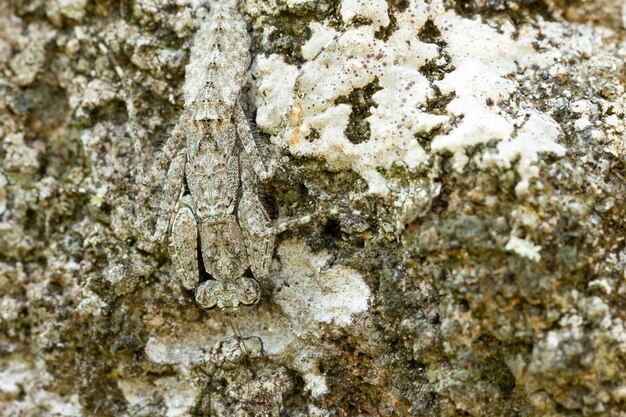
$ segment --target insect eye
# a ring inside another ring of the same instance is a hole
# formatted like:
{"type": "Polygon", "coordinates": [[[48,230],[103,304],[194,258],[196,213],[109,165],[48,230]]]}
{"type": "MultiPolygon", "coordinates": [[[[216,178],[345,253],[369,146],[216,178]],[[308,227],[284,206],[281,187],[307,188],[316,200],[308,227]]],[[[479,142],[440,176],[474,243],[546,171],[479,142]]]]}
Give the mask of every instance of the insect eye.
{"type": "Polygon", "coordinates": [[[260,297],[261,292],[260,287],[258,283],[255,279],[246,277],[240,277],[237,283],[240,291],[240,300],[242,304],[247,305],[251,305],[257,303],[260,297]]]}
{"type": "Polygon", "coordinates": [[[223,290],[220,282],[216,280],[210,280],[201,284],[198,288],[196,292],[196,301],[202,308],[209,309],[214,307],[217,305],[219,296],[223,290]]]}

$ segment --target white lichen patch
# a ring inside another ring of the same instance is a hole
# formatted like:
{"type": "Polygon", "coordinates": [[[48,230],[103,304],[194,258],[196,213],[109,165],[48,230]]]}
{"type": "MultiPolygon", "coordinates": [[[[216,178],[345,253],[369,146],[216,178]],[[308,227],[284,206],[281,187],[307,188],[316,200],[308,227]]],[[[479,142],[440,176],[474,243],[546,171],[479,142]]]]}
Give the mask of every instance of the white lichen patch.
{"type": "Polygon", "coordinates": [[[5,322],[10,322],[14,320],[18,319],[20,313],[24,307],[24,303],[11,297],[5,297],[0,298],[0,323],[5,322]]]}
{"type": "Polygon", "coordinates": [[[434,151],[449,151],[453,153],[454,168],[461,172],[469,160],[466,151],[467,147],[493,140],[500,141],[497,155],[487,155],[486,159],[494,162],[499,166],[508,169],[518,158],[517,170],[522,179],[515,190],[520,196],[527,191],[530,178],[537,176],[538,168],[530,165],[537,163],[539,152],[550,152],[562,157],[565,149],[556,143],[561,130],[550,116],[533,109],[515,116],[502,111],[497,105],[508,99],[519,87],[516,82],[506,77],[513,74],[517,69],[533,63],[540,58],[531,44],[531,38],[527,37],[521,40],[513,40],[513,27],[507,24],[498,31],[478,21],[460,17],[451,10],[436,18],[436,24],[443,30],[442,35],[448,46],[446,50],[451,57],[455,70],[447,75],[437,84],[444,94],[455,94],[455,98],[448,104],[447,109],[452,115],[463,118],[460,124],[449,133],[435,138],[432,145],[434,151]],[[523,123],[519,131],[514,128],[523,123]]]}
{"type": "Polygon", "coordinates": [[[83,417],[84,413],[77,394],[66,396],[62,396],[47,389],[52,387],[54,378],[46,371],[46,365],[44,361],[31,362],[28,358],[17,355],[5,355],[0,362],[0,415],[8,416],[42,415],[64,417],[83,417]]]}
{"type": "Polygon", "coordinates": [[[326,379],[324,376],[318,373],[307,373],[303,375],[307,390],[310,391],[313,397],[319,397],[326,394],[328,390],[326,379]]]}
{"type": "Polygon", "coordinates": [[[76,306],[76,313],[80,315],[98,317],[100,317],[105,310],[108,306],[106,302],[94,292],[88,289],[83,289],[82,291],[80,303],[76,306]]]}
{"type": "Polygon", "coordinates": [[[211,325],[212,321],[201,323],[189,323],[185,325],[178,324],[175,328],[164,331],[165,332],[156,333],[148,339],[144,349],[148,359],[156,364],[165,365],[175,365],[185,374],[191,367],[200,363],[204,360],[204,354],[223,338],[223,334],[216,331],[215,327],[211,325]]]}
{"type": "Polygon", "coordinates": [[[171,417],[186,416],[190,414],[195,402],[199,387],[192,371],[196,367],[201,367],[210,361],[211,351],[217,344],[226,338],[226,329],[218,325],[213,318],[197,322],[187,323],[177,322],[175,326],[171,326],[160,317],[156,316],[151,319],[151,325],[157,325],[159,329],[147,340],[144,350],[146,358],[155,365],[170,366],[175,370],[173,374],[159,378],[149,384],[133,379],[120,380],[118,384],[131,408],[135,410],[142,410],[146,404],[152,404],[156,401],[163,401],[165,410],[163,415],[171,417]]]}
{"type": "MultiPolygon", "coordinates": [[[[320,362],[324,360],[327,354],[322,344],[311,343],[312,340],[317,340],[320,334],[319,324],[303,325],[301,317],[288,315],[281,311],[255,310],[242,309],[238,316],[238,325],[242,333],[246,338],[244,342],[249,355],[255,356],[255,341],[262,343],[262,357],[284,365],[299,372],[305,383],[305,388],[312,396],[319,397],[328,393],[328,388],[325,377],[320,370],[320,362]]],[[[281,285],[285,285],[286,276],[282,276],[281,285]]],[[[350,328],[343,328],[344,331],[350,331],[350,328]]],[[[298,296],[292,292],[291,296],[298,296]]],[[[278,278],[274,281],[278,283],[278,278]]]]}
{"type": "Polygon", "coordinates": [[[158,400],[160,395],[159,394],[158,389],[153,383],[144,381],[137,378],[120,379],[117,383],[118,388],[122,391],[131,415],[138,415],[142,409],[148,408],[150,404],[158,400]]]}
{"type": "Polygon", "coordinates": [[[541,246],[537,245],[530,241],[512,236],[507,243],[505,247],[505,250],[513,252],[522,257],[524,257],[536,262],[539,262],[541,259],[540,250],[541,252],[541,246]]]}
{"type": "Polygon", "coordinates": [[[352,0],[343,2],[340,11],[344,23],[349,23],[357,15],[368,20],[371,24],[351,26],[339,33],[328,24],[316,22],[310,25],[312,36],[302,47],[302,55],[308,61],[299,72],[294,65],[286,64],[280,55],[258,56],[253,66],[257,91],[258,127],[274,136],[274,142],[289,149],[293,155],[319,157],[333,170],[351,169],[367,181],[370,193],[385,195],[393,188],[383,172],[399,163],[411,171],[430,163],[431,153],[451,152],[455,170],[462,173],[469,161],[467,148],[492,141],[501,142],[497,153],[486,158],[487,164],[481,164],[480,155],[475,161],[483,168],[494,166],[504,169],[515,167],[522,180],[516,190],[520,197],[526,193],[531,179],[537,176],[539,155],[547,152],[561,157],[565,151],[557,142],[560,130],[550,116],[537,110],[513,95],[519,88],[514,74],[537,63],[544,64],[555,58],[555,51],[538,53],[533,46],[535,32],[514,33],[517,29],[508,23],[495,28],[479,21],[461,17],[451,10],[445,11],[442,1],[413,1],[401,12],[395,12],[396,28],[384,42],[376,33],[390,23],[387,3],[380,0],[352,0]],[[370,137],[353,144],[346,135],[353,110],[350,104],[336,101],[373,84],[379,89],[371,97],[375,104],[369,110],[370,137]],[[441,33],[443,48],[420,40],[420,32],[429,18],[441,33]],[[427,103],[435,94],[435,86],[443,96],[454,96],[445,108],[446,114],[427,112],[427,103]],[[429,80],[420,69],[428,62],[436,62],[450,71],[439,81],[429,80]],[[433,136],[430,154],[417,142],[417,136],[430,135],[440,126],[443,133],[433,136]]]}
{"type": "Polygon", "coordinates": [[[551,153],[557,156],[563,156],[566,148],[555,142],[562,131],[552,118],[533,109],[528,115],[527,120],[514,136],[500,142],[497,147],[498,154],[486,154],[483,159],[486,162],[490,161],[503,168],[510,168],[513,161],[517,160],[516,169],[521,178],[515,189],[517,195],[521,196],[527,193],[531,178],[539,176],[539,169],[536,165],[539,159],[539,154],[543,152],[551,153]]]}
{"type": "Polygon", "coordinates": [[[277,249],[277,255],[280,259],[280,265],[276,261],[274,270],[270,275],[271,285],[274,289],[271,300],[280,307],[280,312],[260,311],[251,312],[242,310],[239,320],[242,334],[258,337],[262,340],[264,356],[297,370],[305,381],[305,389],[314,397],[319,397],[329,393],[326,378],[320,370],[320,364],[328,354],[322,344],[311,343],[311,340],[317,340],[329,330],[356,334],[360,331],[352,326],[357,315],[366,313],[369,307],[371,292],[360,273],[353,269],[340,265],[332,265],[332,255],[326,251],[314,252],[301,240],[292,239],[282,242],[277,249]],[[258,323],[267,323],[261,327],[258,323]]]}
{"type": "Polygon", "coordinates": [[[294,66],[287,64],[281,56],[275,54],[268,57],[258,56],[253,65],[252,71],[254,76],[261,81],[256,85],[257,91],[256,97],[257,113],[256,118],[257,126],[268,133],[277,136],[281,134],[281,128],[282,122],[288,111],[292,102],[290,94],[288,92],[293,90],[294,83],[298,73],[298,69],[294,66]],[[282,85],[282,89],[277,87],[282,85]]]}
{"type": "Polygon", "coordinates": [[[178,417],[189,416],[196,401],[197,390],[187,381],[182,381],[174,377],[166,377],[156,380],[155,384],[158,388],[164,400],[167,410],[165,414],[166,417],[178,417]]]}
{"type": "Polygon", "coordinates": [[[25,144],[24,139],[24,133],[16,133],[5,136],[4,139],[4,144],[6,152],[3,162],[3,168],[7,174],[10,172],[19,173],[25,175],[31,175],[39,169],[39,163],[38,158],[39,154],[38,150],[25,144]]]}
{"type": "Polygon", "coordinates": [[[313,35],[302,48],[303,56],[310,61],[303,67],[295,93],[284,87],[294,85],[298,72],[274,56],[257,58],[255,66],[258,83],[257,107],[262,117],[257,120],[262,129],[275,135],[283,133],[281,113],[273,113],[269,106],[276,107],[271,98],[283,97],[277,101],[291,109],[288,130],[277,139],[281,145],[288,146],[292,154],[314,156],[325,159],[331,169],[354,169],[369,183],[370,192],[384,194],[388,192],[386,183],[378,168],[388,169],[397,161],[412,168],[426,161],[426,155],[415,138],[416,133],[431,131],[448,117],[425,114],[421,109],[433,92],[426,78],[418,72],[419,67],[437,56],[437,45],[423,43],[418,39],[419,24],[403,27],[394,32],[386,42],[376,38],[375,34],[379,27],[389,22],[385,2],[377,1],[346,2],[341,14],[348,18],[354,15],[353,6],[358,3],[360,15],[370,17],[373,24],[349,28],[341,35],[329,26],[318,23],[311,24],[313,35]],[[370,123],[372,135],[370,140],[357,144],[351,143],[345,134],[352,108],[347,104],[335,104],[336,100],[376,81],[381,88],[373,97],[378,105],[371,109],[370,123]],[[282,74],[280,82],[267,74],[282,74]],[[310,140],[315,131],[320,138],[310,140]]]}
{"type": "Polygon", "coordinates": [[[498,153],[485,155],[483,161],[507,169],[517,162],[516,169],[522,180],[516,186],[517,196],[523,196],[528,190],[530,178],[537,177],[539,154],[544,152],[564,156],[565,148],[556,143],[561,131],[556,122],[548,115],[531,108],[521,111],[515,116],[504,112],[496,105],[510,98],[512,93],[520,87],[517,83],[506,77],[518,69],[536,62],[548,60],[546,56],[541,56],[535,52],[531,44],[532,37],[527,36],[522,40],[513,41],[511,28],[504,27],[504,33],[498,33],[494,29],[479,22],[462,18],[449,11],[437,19],[438,24],[448,29],[442,33],[448,45],[447,50],[456,69],[437,84],[444,93],[453,94],[457,97],[448,104],[447,109],[453,115],[463,117],[463,121],[449,133],[435,138],[431,148],[437,151],[447,150],[453,153],[454,167],[461,172],[469,160],[465,152],[468,146],[495,140],[500,142],[497,147],[498,153]]]}
{"type": "Polygon", "coordinates": [[[299,240],[289,240],[282,243],[277,250],[277,254],[280,258],[282,266],[280,272],[273,277],[272,284],[276,288],[273,299],[282,309],[285,314],[303,324],[308,332],[319,333],[321,324],[343,327],[347,326],[353,321],[353,315],[367,311],[371,292],[360,273],[351,268],[340,265],[328,265],[332,260],[332,255],[325,251],[315,253],[311,251],[305,243],[299,240]]]}

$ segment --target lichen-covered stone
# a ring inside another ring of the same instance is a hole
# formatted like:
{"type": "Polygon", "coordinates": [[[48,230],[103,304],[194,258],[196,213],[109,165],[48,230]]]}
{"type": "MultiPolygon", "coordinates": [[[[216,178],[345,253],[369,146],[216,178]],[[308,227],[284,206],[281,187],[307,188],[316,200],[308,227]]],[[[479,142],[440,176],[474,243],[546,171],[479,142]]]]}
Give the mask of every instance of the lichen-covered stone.
{"type": "Polygon", "coordinates": [[[0,3],[0,384],[0,414],[7,416],[367,415],[376,416],[626,416],[626,326],[623,306],[626,295],[626,124],[624,7],[621,1],[519,0],[285,0],[238,0],[252,37],[250,77],[240,101],[257,122],[262,150],[282,152],[277,174],[260,189],[272,219],[319,213],[310,224],[280,234],[260,304],[230,314],[200,309],[172,266],[168,248],[147,240],[142,228],[155,220],[138,218],[139,203],[156,214],[160,195],[141,201],[138,173],[152,164],[183,110],[183,79],[195,32],[213,2],[39,0],[0,3]]]}

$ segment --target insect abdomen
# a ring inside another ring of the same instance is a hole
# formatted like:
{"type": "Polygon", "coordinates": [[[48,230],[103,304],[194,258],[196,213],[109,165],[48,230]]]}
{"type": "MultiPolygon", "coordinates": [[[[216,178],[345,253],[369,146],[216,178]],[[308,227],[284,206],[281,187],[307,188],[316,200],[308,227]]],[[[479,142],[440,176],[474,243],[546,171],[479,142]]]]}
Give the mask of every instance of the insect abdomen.
{"type": "Polygon", "coordinates": [[[233,7],[216,6],[212,11],[210,20],[202,23],[196,34],[187,67],[184,87],[185,103],[186,108],[192,109],[192,117],[196,120],[230,119],[233,109],[239,98],[241,88],[245,81],[247,69],[250,62],[250,39],[248,35],[245,22],[241,16],[233,7]]]}

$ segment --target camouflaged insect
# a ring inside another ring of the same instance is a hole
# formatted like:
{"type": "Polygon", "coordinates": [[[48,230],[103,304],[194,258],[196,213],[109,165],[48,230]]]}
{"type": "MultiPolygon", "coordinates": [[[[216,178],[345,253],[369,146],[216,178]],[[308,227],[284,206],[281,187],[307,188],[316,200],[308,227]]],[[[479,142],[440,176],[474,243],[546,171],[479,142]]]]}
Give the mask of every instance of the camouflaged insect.
{"type": "Polygon", "coordinates": [[[169,167],[153,240],[163,241],[171,223],[170,242],[172,260],[184,287],[196,291],[196,301],[203,308],[237,309],[240,304],[248,305],[256,303],[260,296],[259,281],[268,276],[276,234],[294,225],[310,222],[310,215],[274,226],[257,194],[257,182],[271,177],[273,169],[266,168],[260,157],[252,132],[239,101],[250,61],[250,41],[244,20],[234,7],[216,5],[212,10],[210,19],[201,25],[194,39],[184,85],[185,108],[171,136],[148,176],[144,180],[145,189],[149,189],[169,162],[169,167]],[[200,283],[200,264],[213,279],[200,283]],[[244,276],[249,269],[254,277],[244,276]],[[175,211],[173,222],[170,214],[175,211]]]}

